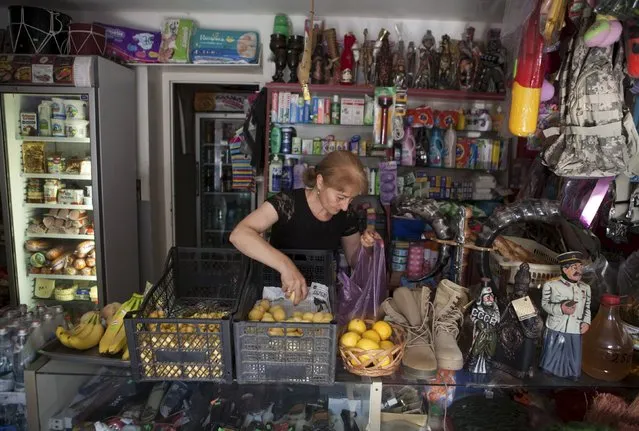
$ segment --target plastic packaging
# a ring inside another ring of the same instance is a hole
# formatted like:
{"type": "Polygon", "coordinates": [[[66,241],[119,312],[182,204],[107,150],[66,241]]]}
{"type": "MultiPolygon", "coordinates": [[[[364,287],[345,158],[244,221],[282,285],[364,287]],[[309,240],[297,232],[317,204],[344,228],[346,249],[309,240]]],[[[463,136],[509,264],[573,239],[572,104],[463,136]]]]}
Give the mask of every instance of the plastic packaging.
{"type": "Polygon", "coordinates": [[[592,323],[590,329],[583,335],[583,357],[582,368],[585,373],[596,379],[613,382],[621,380],[629,374],[632,365],[633,341],[623,328],[619,314],[620,299],[617,295],[604,294],[601,299],[601,304],[598,312],[592,323]]]}
{"type": "Polygon", "coordinates": [[[338,323],[343,325],[354,318],[375,318],[378,312],[378,308],[381,303],[388,295],[384,246],[382,241],[376,241],[372,249],[360,248],[357,263],[350,278],[343,272],[338,273],[338,279],[343,285],[338,294],[338,323]]]}
{"type": "Polygon", "coordinates": [[[511,107],[509,121],[509,130],[516,136],[524,137],[532,135],[536,131],[541,92],[545,69],[544,40],[539,31],[541,1],[537,6],[526,22],[522,36],[513,83],[511,107]]]}
{"type": "Polygon", "coordinates": [[[455,168],[456,155],[456,151],[457,135],[454,129],[451,125],[445,133],[444,137],[443,166],[449,168],[455,168]]]}

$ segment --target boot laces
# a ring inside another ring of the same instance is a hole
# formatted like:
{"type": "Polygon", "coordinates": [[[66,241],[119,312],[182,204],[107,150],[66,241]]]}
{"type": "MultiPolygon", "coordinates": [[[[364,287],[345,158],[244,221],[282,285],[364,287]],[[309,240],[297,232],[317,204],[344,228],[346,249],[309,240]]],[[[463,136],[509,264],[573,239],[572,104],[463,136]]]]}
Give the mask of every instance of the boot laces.
{"type": "Polygon", "coordinates": [[[433,304],[428,300],[424,300],[421,306],[424,311],[425,316],[420,325],[413,326],[411,325],[399,325],[407,332],[408,338],[406,347],[410,347],[418,345],[428,345],[432,346],[433,342],[433,320],[429,317],[433,315],[433,304]]]}
{"type": "Polygon", "coordinates": [[[434,319],[434,331],[436,335],[442,332],[450,333],[455,338],[457,338],[459,334],[461,325],[463,324],[463,314],[460,308],[457,306],[458,298],[452,298],[449,302],[434,319]]]}

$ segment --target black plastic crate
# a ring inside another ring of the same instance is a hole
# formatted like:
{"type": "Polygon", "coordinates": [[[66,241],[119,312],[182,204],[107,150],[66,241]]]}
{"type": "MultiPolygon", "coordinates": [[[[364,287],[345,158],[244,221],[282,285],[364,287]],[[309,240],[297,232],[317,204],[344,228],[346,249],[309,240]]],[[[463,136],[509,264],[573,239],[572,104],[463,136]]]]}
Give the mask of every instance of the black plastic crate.
{"type": "Polygon", "coordinates": [[[158,283],[149,290],[139,311],[126,315],[125,324],[133,376],[137,380],[144,381],[167,380],[232,382],[233,367],[231,322],[240,302],[241,292],[249,278],[250,260],[234,249],[201,249],[174,247],[169,253],[165,272],[158,283]],[[165,310],[161,315],[157,310],[165,310]]]}
{"type": "MultiPolygon", "coordinates": [[[[262,294],[262,287],[267,286],[281,286],[280,273],[253,261],[251,281],[244,292],[241,304],[233,324],[236,376],[239,383],[304,383],[318,385],[333,385],[335,377],[337,326],[334,320],[330,323],[256,322],[247,320],[248,313],[262,294]],[[302,335],[293,336],[289,331],[295,328],[301,329],[302,335]],[[281,331],[277,336],[272,331],[281,331]]],[[[284,251],[294,262],[308,283],[317,282],[328,286],[331,308],[335,314],[335,266],[332,252],[309,250],[284,251]]]]}

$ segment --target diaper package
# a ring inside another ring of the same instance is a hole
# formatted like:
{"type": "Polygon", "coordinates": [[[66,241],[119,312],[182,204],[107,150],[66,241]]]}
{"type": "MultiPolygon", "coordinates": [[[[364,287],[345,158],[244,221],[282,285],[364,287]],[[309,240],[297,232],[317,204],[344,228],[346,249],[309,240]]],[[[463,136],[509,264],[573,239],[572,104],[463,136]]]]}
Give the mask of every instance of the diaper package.
{"type": "Polygon", "coordinates": [[[191,41],[191,59],[193,63],[228,64],[253,64],[259,62],[260,49],[259,34],[254,31],[238,31],[206,29],[197,29],[193,34],[191,41]]]}

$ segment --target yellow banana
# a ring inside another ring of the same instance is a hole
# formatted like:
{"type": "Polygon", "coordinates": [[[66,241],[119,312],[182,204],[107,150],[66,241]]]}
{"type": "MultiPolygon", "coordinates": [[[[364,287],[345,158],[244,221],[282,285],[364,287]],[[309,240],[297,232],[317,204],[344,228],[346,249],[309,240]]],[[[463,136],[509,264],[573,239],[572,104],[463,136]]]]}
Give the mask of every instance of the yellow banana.
{"type": "Polygon", "coordinates": [[[79,350],[86,350],[95,346],[98,344],[104,333],[104,329],[101,324],[98,316],[97,315],[92,318],[90,325],[92,330],[84,337],[73,337],[72,335],[70,342],[73,347],[79,350]]]}
{"type": "Polygon", "coordinates": [[[123,325],[120,329],[114,338],[112,343],[109,347],[108,352],[110,354],[115,354],[121,351],[125,347],[127,342],[125,328],[123,325]]]}
{"type": "Polygon", "coordinates": [[[114,315],[103,336],[99,343],[99,352],[104,355],[110,351],[116,337],[120,330],[124,331],[123,327],[124,317],[128,311],[133,311],[138,308],[141,302],[140,302],[143,297],[142,295],[136,293],[127,301],[122,305],[114,315]]]}
{"type": "Polygon", "coordinates": [[[76,336],[84,336],[89,333],[92,328],[86,323],[81,323],[73,328],[73,330],[69,331],[60,326],[56,330],[56,335],[63,345],[67,347],[73,348],[69,338],[76,336]]]}
{"type": "Polygon", "coordinates": [[[124,352],[122,356],[122,360],[128,361],[129,360],[130,360],[128,345],[126,346],[125,347],[124,352]]]}

